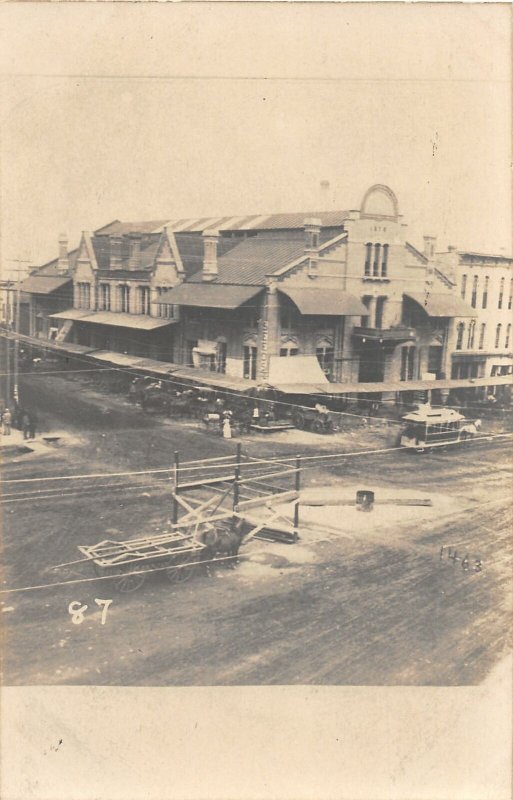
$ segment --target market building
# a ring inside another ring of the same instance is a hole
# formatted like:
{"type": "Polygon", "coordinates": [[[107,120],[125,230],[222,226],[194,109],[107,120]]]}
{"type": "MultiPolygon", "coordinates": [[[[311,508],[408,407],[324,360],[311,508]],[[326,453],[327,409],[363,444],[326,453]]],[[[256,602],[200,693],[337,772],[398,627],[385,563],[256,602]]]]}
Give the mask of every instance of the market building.
{"type": "Polygon", "coordinates": [[[22,289],[30,294],[33,322],[59,341],[69,342],[104,359],[118,353],[117,364],[145,358],[175,366],[174,374],[193,374],[206,382],[226,376],[236,387],[265,382],[284,390],[313,391],[320,385],[341,393],[347,385],[447,378],[452,369],[456,319],[469,324],[478,315],[434,251],[434,237],[425,237],[422,253],[407,241],[407,230],[392,189],[378,184],[367,191],[358,210],[153,221],[141,223],[114,222],[90,234],[84,232],[78,249],[68,254],[62,238],[59,258],[32,274],[22,289]],[[47,290],[46,294],[31,285],[36,281],[47,290]]]}

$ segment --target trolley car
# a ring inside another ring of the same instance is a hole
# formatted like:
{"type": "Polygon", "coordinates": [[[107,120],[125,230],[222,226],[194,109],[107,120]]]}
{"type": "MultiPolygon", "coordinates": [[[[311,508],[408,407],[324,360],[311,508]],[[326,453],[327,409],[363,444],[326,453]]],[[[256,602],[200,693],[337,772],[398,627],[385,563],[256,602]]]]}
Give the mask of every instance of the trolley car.
{"type": "Polygon", "coordinates": [[[445,408],[433,408],[428,404],[417,407],[418,409],[405,415],[401,419],[407,425],[401,432],[399,439],[399,446],[410,448],[420,453],[429,452],[432,446],[440,446],[470,439],[478,433],[481,427],[481,419],[469,420],[453,409],[445,408]]]}

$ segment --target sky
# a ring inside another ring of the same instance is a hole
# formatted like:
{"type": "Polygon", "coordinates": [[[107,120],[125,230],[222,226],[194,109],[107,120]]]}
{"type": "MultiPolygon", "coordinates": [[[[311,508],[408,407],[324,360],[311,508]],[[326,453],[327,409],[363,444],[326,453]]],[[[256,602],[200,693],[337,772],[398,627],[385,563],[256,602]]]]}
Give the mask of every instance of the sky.
{"type": "Polygon", "coordinates": [[[153,4],[97,3],[45,4],[1,4],[0,9],[1,146],[0,153],[1,264],[4,275],[15,267],[14,258],[39,264],[56,256],[59,233],[65,232],[75,247],[83,230],[93,230],[115,219],[134,220],[357,208],[368,186],[384,182],[396,192],[411,242],[419,246],[425,233],[437,235],[440,250],[450,245],[482,252],[511,253],[511,31],[507,4],[371,4],[231,3],[153,4]],[[329,193],[321,200],[320,181],[330,181],[329,193]]]}

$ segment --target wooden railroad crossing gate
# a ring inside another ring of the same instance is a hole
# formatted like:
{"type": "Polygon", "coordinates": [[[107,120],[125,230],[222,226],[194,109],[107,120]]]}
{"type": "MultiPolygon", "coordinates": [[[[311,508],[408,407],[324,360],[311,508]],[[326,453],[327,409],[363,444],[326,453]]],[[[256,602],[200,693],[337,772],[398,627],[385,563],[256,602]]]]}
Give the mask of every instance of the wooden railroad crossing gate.
{"type": "Polygon", "coordinates": [[[249,529],[244,536],[245,542],[256,536],[276,539],[292,543],[297,541],[299,534],[299,512],[301,463],[300,458],[296,458],[294,467],[284,462],[271,462],[243,460],[239,444],[235,455],[180,464],[179,454],[175,452],[173,475],[173,528],[187,530],[194,539],[204,531],[215,527],[216,523],[231,520],[241,520],[249,529]]]}

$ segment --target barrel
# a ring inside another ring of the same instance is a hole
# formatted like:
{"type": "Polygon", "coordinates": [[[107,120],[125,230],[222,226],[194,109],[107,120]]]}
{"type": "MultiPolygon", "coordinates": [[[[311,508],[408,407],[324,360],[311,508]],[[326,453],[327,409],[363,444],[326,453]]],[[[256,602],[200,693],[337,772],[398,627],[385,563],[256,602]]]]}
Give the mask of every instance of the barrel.
{"type": "Polygon", "coordinates": [[[358,490],[356,494],[356,508],[361,511],[371,511],[373,507],[374,501],[375,496],[373,491],[367,490],[358,490]]]}

